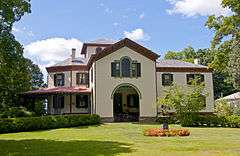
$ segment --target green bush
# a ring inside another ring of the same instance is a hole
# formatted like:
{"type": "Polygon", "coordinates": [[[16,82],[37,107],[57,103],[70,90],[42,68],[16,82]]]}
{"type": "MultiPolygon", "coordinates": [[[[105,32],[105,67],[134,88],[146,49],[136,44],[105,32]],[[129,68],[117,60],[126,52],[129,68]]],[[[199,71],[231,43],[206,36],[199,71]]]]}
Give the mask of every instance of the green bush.
{"type": "Polygon", "coordinates": [[[240,128],[240,116],[233,115],[229,116],[222,116],[210,115],[207,115],[203,116],[198,116],[196,119],[195,117],[192,123],[188,123],[188,125],[181,125],[183,126],[196,127],[194,126],[207,127],[227,127],[236,128],[240,128]]]}
{"type": "Polygon", "coordinates": [[[22,107],[11,107],[3,109],[2,109],[0,114],[0,118],[9,118],[24,117],[30,117],[35,116],[35,113],[27,111],[26,108],[22,107]]]}
{"type": "Polygon", "coordinates": [[[30,131],[38,130],[51,129],[58,128],[73,127],[85,125],[89,125],[98,124],[100,123],[100,118],[98,115],[82,114],[80,115],[58,115],[52,116],[32,117],[12,118],[4,118],[0,119],[0,133],[8,133],[15,132],[30,131]]]}

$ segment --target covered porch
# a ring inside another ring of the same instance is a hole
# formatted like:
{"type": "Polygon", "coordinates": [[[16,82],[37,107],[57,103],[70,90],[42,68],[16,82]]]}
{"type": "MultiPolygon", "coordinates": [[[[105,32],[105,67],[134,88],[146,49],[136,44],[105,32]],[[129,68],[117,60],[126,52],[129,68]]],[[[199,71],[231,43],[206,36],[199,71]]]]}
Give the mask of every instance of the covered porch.
{"type": "Polygon", "coordinates": [[[55,87],[53,88],[47,88],[36,90],[25,92],[23,95],[23,101],[35,101],[39,99],[45,99],[47,102],[46,108],[47,112],[47,114],[55,115],[60,114],[90,114],[92,113],[91,108],[91,91],[89,88],[75,87],[55,87]]]}

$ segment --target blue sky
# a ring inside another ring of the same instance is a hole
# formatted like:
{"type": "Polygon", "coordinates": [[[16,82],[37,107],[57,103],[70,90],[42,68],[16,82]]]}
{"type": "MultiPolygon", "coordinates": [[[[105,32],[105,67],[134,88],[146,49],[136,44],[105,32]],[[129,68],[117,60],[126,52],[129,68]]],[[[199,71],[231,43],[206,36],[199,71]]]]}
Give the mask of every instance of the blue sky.
{"type": "Polygon", "coordinates": [[[25,56],[31,58],[34,62],[39,64],[43,70],[43,68],[65,58],[66,56],[70,55],[71,46],[76,46],[78,51],[81,47],[82,43],[100,38],[108,38],[116,40],[126,37],[130,37],[155,52],[163,56],[166,51],[173,50],[180,50],[190,45],[196,48],[205,48],[209,47],[213,32],[205,27],[204,24],[207,19],[207,15],[213,14],[220,15],[227,15],[229,12],[220,7],[220,0],[210,0],[206,7],[206,0],[153,0],[149,1],[143,0],[123,0],[119,1],[107,0],[84,0],[79,1],[75,0],[32,0],[32,13],[24,16],[19,22],[14,25],[13,31],[16,37],[25,47],[25,56]]]}

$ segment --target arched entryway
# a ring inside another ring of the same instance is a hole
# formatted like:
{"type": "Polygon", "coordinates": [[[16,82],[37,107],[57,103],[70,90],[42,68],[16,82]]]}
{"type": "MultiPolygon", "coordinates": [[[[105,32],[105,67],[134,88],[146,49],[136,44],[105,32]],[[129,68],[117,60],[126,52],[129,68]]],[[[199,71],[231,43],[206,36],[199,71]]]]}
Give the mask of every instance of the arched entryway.
{"type": "Polygon", "coordinates": [[[139,119],[140,105],[139,107],[141,95],[138,89],[134,86],[130,84],[121,84],[115,88],[112,95],[113,103],[113,109],[114,121],[120,122],[123,121],[138,121],[139,119]]]}

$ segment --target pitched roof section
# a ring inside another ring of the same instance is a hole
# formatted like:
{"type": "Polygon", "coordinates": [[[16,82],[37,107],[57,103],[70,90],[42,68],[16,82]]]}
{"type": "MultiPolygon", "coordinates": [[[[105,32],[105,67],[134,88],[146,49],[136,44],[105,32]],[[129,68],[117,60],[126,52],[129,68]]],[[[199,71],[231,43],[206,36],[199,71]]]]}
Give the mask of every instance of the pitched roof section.
{"type": "Polygon", "coordinates": [[[84,43],[81,51],[81,54],[86,54],[87,50],[86,52],[88,46],[96,46],[103,47],[107,47],[115,43],[117,41],[115,41],[111,39],[96,39],[98,40],[91,41],[88,43],[84,43]]]}
{"type": "Polygon", "coordinates": [[[199,64],[195,64],[187,62],[175,60],[157,60],[156,63],[157,71],[160,72],[212,72],[212,69],[207,67],[208,66],[201,65],[199,64]]]}
{"type": "Polygon", "coordinates": [[[187,67],[202,68],[207,68],[209,67],[198,64],[195,64],[187,62],[175,60],[159,60],[155,61],[157,62],[157,67],[185,67],[183,68],[187,67]]]}
{"type": "Polygon", "coordinates": [[[109,46],[102,50],[102,52],[96,54],[95,60],[98,60],[112,53],[113,52],[117,51],[118,49],[122,49],[121,48],[126,46],[127,47],[137,52],[150,59],[155,61],[159,56],[159,55],[146,48],[135,42],[127,38],[126,38],[122,40],[110,46],[109,46]]]}
{"type": "Polygon", "coordinates": [[[76,58],[72,60],[72,58],[69,58],[63,61],[57,63],[52,66],[59,66],[74,65],[86,65],[87,63],[87,59],[79,57],[76,58]]]}

